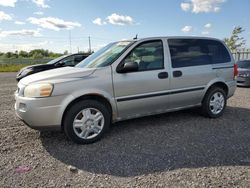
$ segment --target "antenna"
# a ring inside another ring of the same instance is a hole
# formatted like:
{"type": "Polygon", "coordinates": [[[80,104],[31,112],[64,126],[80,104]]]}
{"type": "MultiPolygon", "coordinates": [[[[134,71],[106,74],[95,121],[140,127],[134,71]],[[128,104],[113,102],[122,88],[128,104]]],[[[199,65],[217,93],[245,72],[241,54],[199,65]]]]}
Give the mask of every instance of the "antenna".
{"type": "Polygon", "coordinates": [[[133,40],[137,40],[138,38],[138,34],[136,34],[136,35],[133,39],[133,40]]]}
{"type": "Polygon", "coordinates": [[[88,37],[89,43],[89,54],[91,54],[91,37],[90,36],[88,37]]]}

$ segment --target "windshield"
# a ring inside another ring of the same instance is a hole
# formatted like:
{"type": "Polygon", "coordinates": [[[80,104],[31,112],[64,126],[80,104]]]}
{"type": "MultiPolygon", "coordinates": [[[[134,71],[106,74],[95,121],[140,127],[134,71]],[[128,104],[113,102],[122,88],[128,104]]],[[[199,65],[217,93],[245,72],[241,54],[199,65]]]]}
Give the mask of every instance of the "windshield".
{"type": "Polygon", "coordinates": [[[48,62],[47,64],[53,64],[61,60],[67,56],[68,55],[63,55],[65,56],[61,56],[48,62]]]}
{"type": "Polygon", "coordinates": [[[240,61],[237,63],[239,68],[243,68],[250,69],[250,60],[246,60],[244,61],[240,61]]]}
{"type": "Polygon", "coordinates": [[[87,68],[92,68],[108,66],[109,65],[115,61],[131,44],[131,42],[129,41],[122,41],[124,42],[119,42],[111,43],[104,47],[99,50],[88,57],[78,64],[77,63],[76,67],[87,68]]]}

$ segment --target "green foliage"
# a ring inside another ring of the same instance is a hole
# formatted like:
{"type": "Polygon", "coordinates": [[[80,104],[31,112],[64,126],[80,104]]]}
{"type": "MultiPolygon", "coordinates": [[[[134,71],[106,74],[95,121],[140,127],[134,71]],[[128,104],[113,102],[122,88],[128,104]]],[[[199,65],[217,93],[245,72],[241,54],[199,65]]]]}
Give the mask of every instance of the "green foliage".
{"type": "Polygon", "coordinates": [[[16,54],[11,52],[7,52],[6,54],[5,52],[5,57],[8,58],[16,58],[16,54]]]}
{"type": "MultiPolygon", "coordinates": [[[[63,55],[64,54],[50,52],[50,51],[42,49],[36,49],[34,50],[29,51],[31,52],[22,51],[8,52],[4,53],[0,52],[0,72],[16,72],[20,70],[22,68],[29,65],[37,64],[41,64],[49,62],[51,60],[63,55]]],[[[65,54],[68,54],[67,50],[66,52],[65,50],[65,54]]],[[[87,52],[86,55],[89,55],[87,52]]]]}
{"type": "Polygon", "coordinates": [[[0,64],[0,72],[17,72],[24,67],[29,66],[26,64],[0,64]]]}
{"type": "Polygon", "coordinates": [[[230,38],[225,38],[224,41],[230,49],[230,50],[234,52],[235,51],[236,51],[244,46],[246,41],[245,40],[244,38],[239,36],[243,31],[244,33],[244,29],[242,27],[238,26],[239,27],[235,27],[233,30],[230,38]]]}
{"type": "Polygon", "coordinates": [[[29,57],[29,53],[25,51],[20,51],[18,55],[20,56],[18,57],[27,58],[29,57]]]}
{"type": "Polygon", "coordinates": [[[31,52],[21,51],[17,52],[19,51],[17,51],[13,53],[14,52],[8,52],[4,53],[0,52],[0,57],[9,58],[9,59],[20,58],[26,58],[39,59],[48,58],[46,59],[50,58],[53,59],[51,58],[56,58],[62,55],[63,54],[50,52],[48,50],[40,49],[36,49],[34,50],[29,51],[31,52]]]}

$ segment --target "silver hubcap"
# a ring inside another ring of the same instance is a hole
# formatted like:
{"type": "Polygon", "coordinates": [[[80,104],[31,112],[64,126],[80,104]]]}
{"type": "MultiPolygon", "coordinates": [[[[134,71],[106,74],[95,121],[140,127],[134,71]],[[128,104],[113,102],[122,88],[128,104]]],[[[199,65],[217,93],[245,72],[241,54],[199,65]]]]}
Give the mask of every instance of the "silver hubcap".
{"type": "Polygon", "coordinates": [[[74,119],[73,123],[73,127],[75,134],[79,137],[83,139],[91,139],[97,136],[102,130],[104,126],[104,117],[102,113],[98,110],[93,108],[86,108],[79,112],[74,119]]]}
{"type": "Polygon", "coordinates": [[[225,104],[225,100],[223,94],[221,92],[217,92],[215,93],[214,93],[212,97],[210,99],[210,103],[209,108],[210,106],[210,111],[214,114],[219,114],[223,109],[225,104]]]}

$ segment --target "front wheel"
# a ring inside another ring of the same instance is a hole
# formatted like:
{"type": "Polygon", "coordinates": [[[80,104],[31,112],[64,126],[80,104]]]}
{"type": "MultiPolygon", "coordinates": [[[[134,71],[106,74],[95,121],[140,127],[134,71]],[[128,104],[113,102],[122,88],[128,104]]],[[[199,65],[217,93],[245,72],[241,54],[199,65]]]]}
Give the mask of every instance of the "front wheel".
{"type": "Polygon", "coordinates": [[[206,94],[203,100],[202,105],[202,111],[204,115],[211,118],[215,118],[220,117],[223,113],[225,109],[227,100],[225,92],[223,89],[216,87],[212,88],[206,93],[206,94]]]}
{"type": "Polygon", "coordinates": [[[64,131],[68,138],[69,138],[76,143],[81,144],[87,144],[92,143],[100,139],[107,130],[109,128],[110,122],[110,113],[105,105],[97,101],[91,100],[85,100],[79,102],[75,104],[66,112],[64,120],[64,131]]]}

